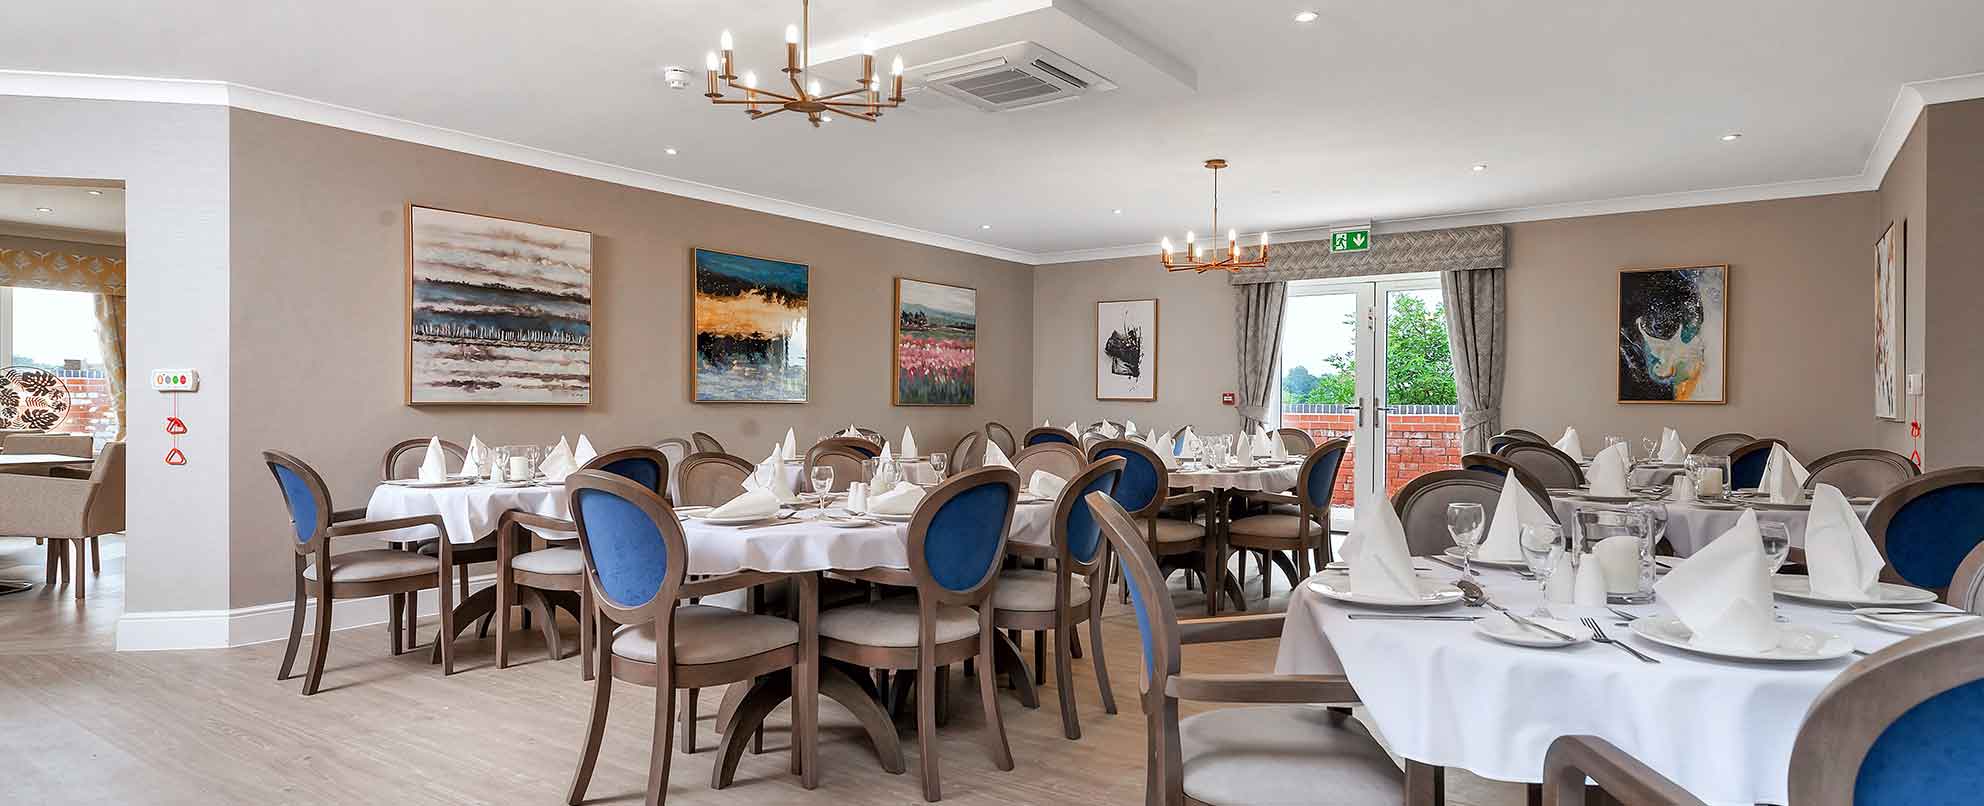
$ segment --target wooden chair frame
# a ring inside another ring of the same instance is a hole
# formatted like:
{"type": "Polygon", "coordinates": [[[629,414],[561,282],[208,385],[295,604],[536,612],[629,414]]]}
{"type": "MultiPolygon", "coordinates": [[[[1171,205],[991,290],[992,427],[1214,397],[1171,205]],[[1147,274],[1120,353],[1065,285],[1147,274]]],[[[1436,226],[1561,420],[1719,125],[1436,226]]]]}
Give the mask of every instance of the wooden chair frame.
{"type": "Polygon", "coordinates": [[[954,447],[946,469],[947,476],[954,477],[982,466],[984,453],[982,432],[972,431],[961,436],[954,447]]]}
{"type": "Polygon", "coordinates": [[[996,444],[1000,445],[1002,451],[1006,452],[1010,457],[1026,446],[1016,440],[1012,431],[1005,425],[996,421],[987,421],[983,427],[983,432],[986,438],[996,444]]]}
{"type": "MultiPolygon", "coordinates": [[[[679,522],[665,500],[645,487],[610,473],[592,470],[576,472],[567,481],[585,569],[585,582],[594,613],[595,647],[594,691],[582,750],[566,799],[573,806],[582,803],[599,755],[614,679],[656,689],[652,744],[645,802],[651,806],[665,802],[674,735],[675,691],[750,681],[760,676],[788,670],[794,680],[792,761],[807,789],[817,786],[818,666],[816,577],[809,574],[795,575],[799,585],[799,642],[730,661],[693,665],[673,663],[675,609],[679,600],[754,587],[788,578],[784,575],[744,571],[685,584],[686,546],[679,522]],[[639,507],[656,525],[669,560],[659,591],[645,603],[623,603],[613,598],[601,586],[593,560],[583,511],[576,502],[581,490],[595,490],[614,495],[639,507]],[[615,656],[611,648],[616,627],[650,623],[655,623],[657,662],[645,663],[615,656]]],[[[758,724],[740,724],[763,716],[740,708],[724,731],[733,737],[756,733],[758,724]]],[[[725,763],[712,766],[712,788],[720,788],[729,781],[725,763]]]]}
{"type": "Polygon", "coordinates": [[[1300,449],[1297,453],[1306,454],[1314,451],[1319,445],[1314,436],[1304,429],[1291,427],[1284,427],[1275,430],[1275,437],[1283,441],[1284,445],[1293,440],[1300,449]]]}
{"type": "MultiPolygon", "coordinates": [[[[1734,449],[1729,453],[1730,467],[1730,478],[1728,482],[1730,490],[1753,488],[1756,484],[1739,484],[1735,476],[1737,465],[1750,455],[1759,452],[1769,453],[1773,445],[1783,445],[1787,451],[1791,451],[1790,444],[1781,439],[1772,437],[1766,437],[1753,440],[1734,449]]],[[[1767,468],[1768,455],[1765,459],[1767,468]]]]}
{"type": "MultiPolygon", "coordinates": [[[[1532,453],[1551,457],[1568,469],[1577,486],[1583,486],[1588,482],[1577,458],[1571,456],[1549,444],[1521,442],[1505,445],[1498,456],[1513,465],[1519,464],[1511,458],[1512,454],[1532,453]]],[[[1534,474],[1529,474],[1534,478],[1534,474]]]]}
{"type": "Polygon", "coordinates": [[[1063,428],[1050,426],[1034,427],[1024,434],[1022,449],[1041,443],[1036,441],[1036,437],[1046,437],[1055,438],[1048,441],[1060,441],[1075,446],[1079,449],[1079,437],[1063,428]]]}
{"type": "Polygon", "coordinates": [[[1984,615],[1984,543],[1980,543],[1966,557],[1953,576],[1952,583],[1945,596],[1945,601],[1949,604],[1970,613],[1984,615]]]}
{"type": "MultiPolygon", "coordinates": [[[[1410,512],[1420,497],[1443,487],[1454,486],[1477,487],[1487,491],[1487,503],[1483,509],[1492,509],[1506,479],[1488,472],[1456,469],[1436,471],[1420,475],[1409,482],[1394,495],[1392,504],[1401,522],[1410,523],[1410,512]]],[[[1426,556],[1444,551],[1444,545],[1427,552],[1414,545],[1413,536],[1409,531],[1405,536],[1409,550],[1416,556],[1426,556]]],[[[1492,522],[1493,512],[1484,512],[1484,528],[1492,522]]],[[[1546,493],[1543,499],[1545,511],[1553,511],[1546,493]]]]}
{"type": "Polygon", "coordinates": [[[1274,563],[1262,562],[1263,599],[1270,596],[1273,565],[1280,565],[1292,588],[1331,560],[1329,501],[1311,502],[1308,492],[1313,473],[1329,472],[1332,478],[1326,488],[1334,491],[1335,478],[1350,447],[1350,437],[1337,437],[1321,443],[1308,453],[1299,471],[1296,485],[1291,494],[1257,492],[1248,494],[1251,501],[1299,506],[1298,536],[1292,539],[1278,536],[1250,534],[1229,528],[1225,541],[1228,549],[1259,551],[1264,558],[1274,557],[1274,563]],[[1281,552],[1292,552],[1296,558],[1293,568],[1282,557],[1281,552]],[[1325,471],[1326,460],[1333,454],[1339,458],[1325,471]],[[1316,526],[1319,530],[1312,535],[1311,526],[1316,526]]]}
{"type": "MultiPolygon", "coordinates": [[[[703,466],[720,466],[738,471],[747,479],[755,470],[756,465],[746,460],[729,454],[709,452],[699,452],[690,455],[682,461],[676,474],[681,494],[685,500],[677,502],[677,506],[717,506],[730,499],[713,503],[705,502],[699,498],[693,501],[687,500],[691,497],[688,492],[693,477],[697,475],[703,466]]],[[[740,487],[731,497],[742,492],[740,487]]]]}
{"type": "MultiPolygon", "coordinates": [[[[1077,445],[1067,443],[1049,442],[1027,446],[1009,457],[1016,471],[1025,465],[1031,457],[1051,453],[1061,454],[1071,459],[1077,468],[1086,468],[1090,462],[1077,445]]],[[[1022,487],[1030,481],[1029,474],[1022,474],[1021,479],[1022,487]]]]}
{"type": "MultiPolygon", "coordinates": [[[[388,449],[383,457],[380,477],[382,481],[396,480],[395,471],[399,460],[406,454],[416,450],[424,450],[429,444],[431,438],[412,438],[397,443],[388,449]]],[[[468,452],[462,445],[448,440],[440,440],[444,455],[458,463],[465,461],[468,452]]]]}
{"type": "Polygon", "coordinates": [[[1543,444],[1551,444],[1551,442],[1540,434],[1530,430],[1518,428],[1505,428],[1502,434],[1517,437],[1532,442],[1543,444]]]}
{"type": "Polygon", "coordinates": [[[1893,451],[1881,449],[1848,449],[1824,455],[1806,464],[1811,476],[1803,487],[1809,491],[1819,482],[1818,477],[1821,471],[1832,466],[1852,462],[1870,461],[1889,465],[1901,474],[1904,482],[1920,476],[1922,472],[1916,464],[1906,456],[1893,451]]]}
{"type": "Polygon", "coordinates": [[[1710,436],[1695,443],[1690,449],[1690,454],[1719,455],[1726,456],[1735,449],[1756,440],[1755,436],[1742,432],[1725,432],[1710,436]],[[1717,454],[1717,449],[1724,445],[1729,445],[1729,450],[1717,454]]]}
{"type": "MultiPolygon", "coordinates": [[[[287,470],[301,479],[314,501],[317,518],[308,540],[296,540],[296,529],[303,526],[291,519],[292,531],[284,535],[294,554],[294,597],[292,622],[277,680],[289,679],[301,640],[308,598],[315,596],[317,606],[311,653],[302,694],[312,696],[319,690],[332,629],[332,614],[335,600],[400,594],[437,587],[441,601],[442,632],[436,642],[444,677],[453,673],[453,601],[452,592],[453,554],[441,517],[432,515],[365,521],[365,509],[335,510],[326,484],[312,467],[291,455],[278,451],[264,451],[262,455],[285,498],[285,513],[292,513],[277,467],[287,470]],[[384,533],[421,526],[430,526],[440,535],[436,574],[375,581],[336,583],[333,579],[330,545],[333,538],[384,533]],[[315,582],[306,579],[304,570],[314,563],[318,571],[315,582]]],[[[399,614],[395,608],[389,628],[397,639],[399,614]]]]}
{"type": "Polygon", "coordinates": [[[726,453],[720,441],[708,433],[700,431],[695,431],[689,436],[696,453],[726,453]]]}
{"type": "MultiPolygon", "coordinates": [[[[1947,487],[1961,485],[1984,485],[1984,467],[1956,467],[1925,473],[1912,479],[1879,498],[1869,514],[1866,525],[1870,536],[1884,560],[1890,556],[1887,533],[1894,518],[1906,505],[1918,498],[1947,487]]],[[[1907,584],[1918,584],[1903,578],[1890,561],[1880,574],[1883,581],[1907,584]]],[[[1934,591],[1940,596],[1946,596],[1950,588],[1918,585],[1934,591]]],[[[1972,549],[1966,560],[1975,557],[1976,549],[1972,549]]]]}
{"type": "Polygon", "coordinates": [[[1182,568],[1199,575],[1207,587],[1206,605],[1208,616],[1217,614],[1218,593],[1228,593],[1224,581],[1225,558],[1211,509],[1216,496],[1208,490],[1172,494],[1168,469],[1160,457],[1142,441],[1122,439],[1105,439],[1088,448],[1088,456],[1091,462],[1101,459],[1103,451],[1127,450],[1141,456],[1152,465],[1156,478],[1155,493],[1147,504],[1129,515],[1143,524],[1147,550],[1156,558],[1160,565],[1175,570],[1182,568]],[[1207,510],[1203,537],[1196,540],[1161,542],[1157,539],[1158,517],[1165,507],[1188,506],[1196,513],[1201,506],[1207,510]],[[1178,562],[1194,554],[1201,555],[1199,566],[1195,567],[1178,562]]]}
{"type": "Polygon", "coordinates": [[[829,491],[845,491],[850,483],[868,481],[863,474],[863,463],[877,456],[864,450],[844,443],[864,441],[850,438],[835,438],[820,442],[806,451],[799,483],[807,494],[811,492],[810,481],[812,471],[818,465],[824,462],[835,466],[834,478],[829,491]],[[838,463],[830,461],[835,459],[852,463],[853,473],[844,473],[838,463]]]}
{"type": "Polygon", "coordinates": [[[815,444],[813,448],[839,448],[855,452],[868,459],[878,458],[881,452],[880,443],[874,442],[862,437],[849,437],[835,436],[821,440],[815,444]]]}

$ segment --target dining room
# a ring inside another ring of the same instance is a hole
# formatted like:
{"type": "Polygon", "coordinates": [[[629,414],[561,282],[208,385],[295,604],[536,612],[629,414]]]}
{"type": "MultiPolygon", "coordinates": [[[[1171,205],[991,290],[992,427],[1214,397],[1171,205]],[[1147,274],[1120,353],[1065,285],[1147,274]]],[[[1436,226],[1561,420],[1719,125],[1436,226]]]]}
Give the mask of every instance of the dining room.
{"type": "Polygon", "coordinates": [[[1984,233],[1984,11],[1965,3],[1375,4],[793,0],[491,11],[448,2],[246,10],[200,0],[169,22],[93,1],[18,10],[22,40],[0,68],[0,534],[0,711],[9,715],[0,792],[57,803],[810,803],[842,796],[884,803],[1865,804],[1970,802],[1984,700],[1984,380],[1968,350],[1984,233]],[[115,203],[114,227],[65,219],[115,203]]]}

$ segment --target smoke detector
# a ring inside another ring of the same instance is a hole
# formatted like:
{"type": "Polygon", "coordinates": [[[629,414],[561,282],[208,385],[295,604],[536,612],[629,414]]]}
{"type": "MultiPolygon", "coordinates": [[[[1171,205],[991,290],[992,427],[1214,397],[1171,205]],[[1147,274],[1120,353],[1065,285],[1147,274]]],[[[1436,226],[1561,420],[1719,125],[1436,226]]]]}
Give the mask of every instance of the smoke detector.
{"type": "Polygon", "coordinates": [[[662,75],[668,87],[677,90],[689,88],[691,79],[688,71],[678,66],[668,66],[663,68],[662,75]]]}

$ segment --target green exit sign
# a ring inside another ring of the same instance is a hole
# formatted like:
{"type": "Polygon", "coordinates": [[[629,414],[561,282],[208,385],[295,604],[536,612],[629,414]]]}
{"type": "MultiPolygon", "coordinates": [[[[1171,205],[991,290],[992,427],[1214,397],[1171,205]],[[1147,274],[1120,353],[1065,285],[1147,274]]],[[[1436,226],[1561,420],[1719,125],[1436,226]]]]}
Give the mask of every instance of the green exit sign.
{"type": "Polygon", "coordinates": [[[1370,231],[1368,227],[1359,229],[1341,230],[1332,233],[1331,244],[1331,252],[1356,252],[1367,251],[1370,247],[1370,231]]]}

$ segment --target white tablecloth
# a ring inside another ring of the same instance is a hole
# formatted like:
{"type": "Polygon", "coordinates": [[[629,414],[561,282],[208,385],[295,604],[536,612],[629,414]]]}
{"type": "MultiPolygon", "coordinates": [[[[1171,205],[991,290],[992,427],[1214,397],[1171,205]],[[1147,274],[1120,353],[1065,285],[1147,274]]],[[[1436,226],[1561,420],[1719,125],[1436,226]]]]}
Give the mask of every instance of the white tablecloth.
{"type": "MultiPolygon", "coordinates": [[[[1496,781],[1539,782],[1548,743],[1564,734],[1589,734],[1604,737],[1712,804],[1785,803],[1790,755],[1797,729],[1813,700],[1854,658],[1811,664],[1755,664],[1715,660],[1640,640],[1605,609],[1555,605],[1558,617],[1593,616],[1614,639],[1622,639],[1662,662],[1646,665],[1614,647],[1592,644],[1549,650],[1514,647],[1475,634],[1472,622],[1350,621],[1349,612],[1377,612],[1327,600],[1304,584],[1292,595],[1275,670],[1284,674],[1347,674],[1392,750],[1407,758],[1433,765],[1462,768],[1496,781]]],[[[1858,625],[1844,610],[1779,601],[1780,611],[1794,622],[1816,625],[1848,637],[1862,650],[1873,652],[1906,636],[1858,625]]],[[[1523,614],[1539,600],[1538,584],[1505,571],[1483,569],[1482,583],[1495,600],[1523,614]]],[[[1415,612],[1489,614],[1460,604],[1415,612]]],[[[1665,610],[1657,605],[1621,608],[1650,616],[1665,610]]],[[[1441,567],[1433,574],[1444,581],[1454,573],[1441,567]]]]}
{"type": "MultiPolygon", "coordinates": [[[[548,517],[568,518],[563,487],[556,486],[499,487],[487,484],[437,488],[415,488],[381,483],[375,487],[367,506],[367,518],[373,520],[429,515],[440,515],[452,544],[470,544],[488,536],[494,531],[502,514],[511,510],[521,510],[548,517]]],[[[430,540],[435,537],[428,528],[391,532],[387,540],[430,540]]]]}
{"type": "MultiPolygon", "coordinates": [[[[1739,508],[1708,507],[1692,502],[1663,501],[1656,502],[1664,505],[1667,513],[1665,536],[1677,556],[1689,557],[1734,526],[1744,510],[1739,508]]],[[[1778,522],[1786,524],[1792,545],[1802,548],[1809,509],[1756,508],[1759,522],[1778,522]]],[[[1552,495],[1552,503],[1560,522],[1568,526],[1573,522],[1576,507],[1584,502],[1578,499],[1552,495]]],[[[1864,523],[1872,511],[1872,504],[1854,504],[1854,510],[1864,523]]]]}
{"type": "Polygon", "coordinates": [[[1283,466],[1265,469],[1241,470],[1224,469],[1216,470],[1172,470],[1169,474],[1169,483],[1176,487],[1186,487],[1201,491],[1222,489],[1276,492],[1287,490],[1295,485],[1302,463],[1295,462],[1283,466]]]}
{"type": "MultiPolygon", "coordinates": [[[[927,461],[922,459],[914,459],[900,462],[904,474],[911,483],[926,485],[934,484],[944,481],[944,476],[934,471],[927,461]]],[[[789,461],[784,466],[787,483],[797,492],[809,492],[811,488],[809,481],[802,479],[803,469],[803,462],[789,461]]],[[[836,479],[835,488],[846,489],[846,479],[836,479]]]]}

